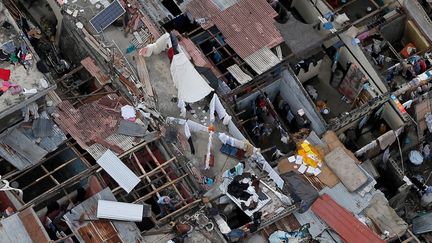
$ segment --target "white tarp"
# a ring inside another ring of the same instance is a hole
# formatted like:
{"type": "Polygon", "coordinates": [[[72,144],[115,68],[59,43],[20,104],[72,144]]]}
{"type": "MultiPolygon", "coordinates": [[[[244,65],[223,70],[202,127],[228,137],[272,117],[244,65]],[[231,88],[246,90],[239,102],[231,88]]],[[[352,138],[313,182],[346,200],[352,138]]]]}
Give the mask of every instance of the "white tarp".
{"type": "Polygon", "coordinates": [[[139,55],[147,57],[149,57],[154,54],[155,55],[156,55],[167,49],[171,48],[172,46],[170,35],[169,33],[166,33],[157,39],[155,43],[148,44],[147,46],[139,50],[139,55]]]}
{"type": "Polygon", "coordinates": [[[198,101],[202,99],[209,94],[213,90],[196,70],[192,63],[188,60],[187,56],[183,53],[179,53],[174,56],[172,61],[171,68],[171,74],[175,85],[178,90],[178,99],[188,103],[193,103],[198,101]]]}

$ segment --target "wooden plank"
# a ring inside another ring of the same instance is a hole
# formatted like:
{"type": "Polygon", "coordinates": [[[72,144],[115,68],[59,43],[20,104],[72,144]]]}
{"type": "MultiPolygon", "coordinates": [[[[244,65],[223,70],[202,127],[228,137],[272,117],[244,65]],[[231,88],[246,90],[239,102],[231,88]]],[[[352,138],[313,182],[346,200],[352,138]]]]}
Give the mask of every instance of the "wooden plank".
{"type": "Polygon", "coordinates": [[[92,223],[94,227],[100,236],[103,241],[104,239],[104,241],[112,238],[117,235],[116,229],[113,226],[110,221],[104,220],[95,220],[97,221],[93,221],[92,223]]]}
{"type": "Polygon", "coordinates": [[[144,56],[136,55],[137,65],[137,71],[138,77],[143,86],[143,88],[147,95],[153,97],[154,95],[151,83],[150,84],[150,79],[144,56]]]}
{"type": "Polygon", "coordinates": [[[119,75],[119,79],[135,96],[140,97],[144,96],[142,94],[137,87],[135,83],[134,83],[128,79],[122,74],[119,75]]]}
{"type": "Polygon", "coordinates": [[[96,230],[92,224],[87,224],[87,225],[78,229],[78,232],[84,241],[84,242],[103,243],[103,241],[101,237],[98,234],[96,230]]]}
{"type": "MultiPolygon", "coordinates": [[[[141,180],[147,176],[151,176],[159,172],[160,168],[166,166],[177,158],[174,157],[160,165],[143,175],[140,175],[139,177],[141,180]]],[[[119,190],[120,189],[122,188],[120,187],[118,187],[112,190],[113,193],[119,190]]]]}
{"type": "MultiPolygon", "coordinates": [[[[151,180],[143,167],[140,162],[135,153],[132,153],[133,157],[134,157],[135,161],[142,173],[145,178],[152,188],[154,190],[156,190],[156,188],[153,184],[151,180]]],[[[156,195],[159,197],[160,197],[160,195],[157,191],[156,195]]]]}
{"type": "Polygon", "coordinates": [[[323,165],[321,169],[321,173],[317,176],[319,180],[327,186],[331,188],[333,187],[340,182],[339,178],[335,175],[327,165],[323,165]]]}

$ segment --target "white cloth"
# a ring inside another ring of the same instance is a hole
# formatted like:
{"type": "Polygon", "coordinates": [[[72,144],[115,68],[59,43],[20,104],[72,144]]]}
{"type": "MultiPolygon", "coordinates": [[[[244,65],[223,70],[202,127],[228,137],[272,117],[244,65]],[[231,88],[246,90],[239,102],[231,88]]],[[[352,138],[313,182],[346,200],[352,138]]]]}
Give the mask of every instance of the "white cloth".
{"type": "Polygon", "coordinates": [[[190,131],[197,132],[208,132],[208,128],[205,126],[193,121],[189,120],[187,120],[188,128],[189,126],[190,131]]]}
{"type": "Polygon", "coordinates": [[[212,145],[212,140],[214,132],[210,132],[209,134],[209,138],[207,147],[207,151],[205,163],[205,168],[206,170],[210,168],[209,162],[210,162],[211,151],[212,145]]]}
{"type": "Polygon", "coordinates": [[[185,136],[188,138],[192,137],[191,136],[190,130],[187,121],[184,125],[184,128],[185,136]]]}
{"type": "Polygon", "coordinates": [[[183,101],[189,103],[193,103],[198,101],[202,99],[209,94],[213,90],[198,72],[197,72],[195,68],[184,53],[181,53],[174,55],[171,65],[171,74],[175,85],[178,91],[178,98],[183,101]]]}
{"type": "Polygon", "coordinates": [[[216,97],[215,100],[215,107],[216,111],[218,114],[219,119],[220,119],[224,118],[227,114],[227,113],[220,100],[218,96],[214,96],[216,97]]]}
{"type": "Polygon", "coordinates": [[[157,39],[155,43],[150,44],[146,46],[146,47],[139,51],[139,54],[145,56],[145,57],[149,57],[154,54],[156,55],[169,48],[172,47],[172,43],[170,38],[170,34],[168,33],[166,33],[157,39]]]}
{"type": "Polygon", "coordinates": [[[210,122],[214,122],[215,120],[215,114],[214,116],[215,111],[217,112],[219,119],[223,119],[223,124],[225,125],[229,125],[230,121],[231,121],[232,117],[228,115],[219,98],[216,94],[214,94],[212,100],[211,100],[209,105],[210,109],[210,122]]]}
{"type": "Polygon", "coordinates": [[[184,101],[183,100],[179,100],[178,103],[178,105],[177,105],[180,109],[180,116],[184,118],[186,117],[186,105],[184,101]]]}
{"type": "Polygon", "coordinates": [[[134,118],[136,117],[136,113],[134,107],[130,106],[131,105],[126,105],[122,107],[121,108],[121,113],[123,118],[127,120],[127,119],[134,118]]]}
{"type": "Polygon", "coordinates": [[[215,114],[216,100],[217,96],[218,95],[214,94],[212,100],[210,102],[209,107],[209,111],[210,121],[212,124],[215,120],[215,117],[214,112],[215,114]]]}
{"type": "Polygon", "coordinates": [[[226,114],[223,120],[223,124],[225,125],[229,125],[231,121],[232,117],[231,116],[227,114],[227,116],[226,114]]]}

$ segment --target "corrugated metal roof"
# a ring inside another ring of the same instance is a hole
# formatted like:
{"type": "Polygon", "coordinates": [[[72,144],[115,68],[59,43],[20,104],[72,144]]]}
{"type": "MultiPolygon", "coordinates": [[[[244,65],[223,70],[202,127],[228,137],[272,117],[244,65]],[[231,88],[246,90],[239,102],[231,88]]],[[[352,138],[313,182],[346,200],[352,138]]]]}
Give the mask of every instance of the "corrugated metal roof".
{"type": "Polygon", "coordinates": [[[247,64],[256,72],[259,74],[261,74],[281,62],[280,61],[279,58],[267,47],[265,47],[261,49],[252,54],[245,58],[244,59],[247,64]]]}
{"type": "Polygon", "coordinates": [[[110,150],[107,150],[97,161],[97,162],[127,193],[130,193],[135,186],[140,182],[140,179],[110,150]]]}
{"type": "MultiPolygon", "coordinates": [[[[0,139],[0,157],[2,157],[18,169],[22,170],[29,167],[33,165],[34,163],[30,161],[11,148],[5,144],[0,139]]],[[[52,130],[52,134],[48,137],[43,137],[37,145],[48,152],[53,152],[67,139],[66,136],[60,128],[56,125],[54,125],[52,130]]],[[[37,139],[33,135],[32,128],[27,128],[22,127],[18,128],[13,128],[19,130],[23,134],[30,140],[34,141],[37,139]]],[[[36,163],[40,161],[34,162],[36,163]]]]}
{"type": "Polygon", "coordinates": [[[283,42],[283,38],[274,25],[275,21],[274,18],[278,15],[269,4],[264,0],[241,0],[237,3],[229,7],[222,11],[210,0],[194,0],[188,4],[187,9],[195,19],[203,18],[207,19],[206,23],[201,27],[208,28],[215,24],[225,38],[228,45],[243,59],[254,53],[264,47],[272,48],[283,42]]]}
{"type": "Polygon", "coordinates": [[[182,37],[179,43],[181,44],[181,45],[191,57],[195,66],[202,67],[206,67],[211,69],[214,75],[218,77],[222,75],[221,74],[218,69],[217,69],[209,62],[207,58],[193,42],[188,38],[186,38],[182,37]]]}
{"type": "MultiPolygon", "coordinates": [[[[136,144],[142,141],[142,139],[137,139],[134,137],[132,137],[116,133],[111,135],[105,139],[108,143],[113,144],[115,144],[120,147],[125,151],[126,151],[130,149],[136,144]]],[[[86,149],[92,157],[96,160],[97,160],[106,152],[108,148],[104,147],[103,145],[96,143],[86,149]]]]}
{"type": "Polygon", "coordinates": [[[342,183],[339,183],[332,188],[326,187],[320,191],[320,195],[327,194],[332,197],[335,201],[346,209],[354,214],[358,214],[364,210],[369,204],[369,202],[372,198],[375,193],[380,193],[374,189],[371,193],[366,193],[363,197],[356,193],[350,193],[347,189],[342,183]]]}
{"type": "Polygon", "coordinates": [[[32,209],[30,208],[18,213],[14,214],[6,218],[0,220],[1,227],[0,228],[0,242],[18,242],[22,243],[43,242],[49,242],[50,240],[39,219],[32,209]]]}
{"type": "Polygon", "coordinates": [[[94,61],[91,57],[84,58],[86,59],[81,60],[81,63],[86,70],[102,84],[106,84],[110,79],[108,75],[107,75],[97,66],[96,65],[94,61]]]}
{"type": "MultiPolygon", "coordinates": [[[[152,141],[158,137],[160,135],[156,132],[152,132],[147,135],[147,134],[142,138],[133,137],[120,134],[116,133],[111,135],[104,140],[111,144],[116,144],[117,146],[121,148],[125,151],[127,151],[131,149],[136,145],[144,141],[152,141]]],[[[98,143],[96,143],[86,149],[92,157],[96,160],[97,160],[109,149],[98,143]]]]}
{"type": "Polygon", "coordinates": [[[51,241],[44,227],[38,217],[33,208],[28,208],[17,214],[19,215],[18,216],[21,220],[29,236],[33,242],[46,242],[51,241]]]}
{"type": "Polygon", "coordinates": [[[104,242],[129,242],[127,243],[143,242],[140,231],[135,223],[131,222],[111,221],[106,220],[88,221],[83,221],[79,219],[85,214],[87,218],[94,219],[96,216],[97,201],[103,199],[101,200],[117,201],[110,188],[106,188],[94,195],[75,207],[63,216],[69,227],[81,243],[82,242],[93,242],[98,240],[103,236],[107,236],[109,237],[103,237],[104,242]],[[111,235],[116,240],[108,240],[111,235]],[[80,223],[76,222],[80,221],[80,223]]]}
{"type": "Polygon", "coordinates": [[[161,35],[160,31],[157,28],[153,23],[153,21],[146,15],[141,12],[141,19],[146,27],[148,28],[149,32],[153,35],[154,39],[158,39],[161,35]]]}
{"type": "Polygon", "coordinates": [[[117,129],[121,117],[120,108],[127,103],[122,98],[116,95],[107,95],[92,103],[83,105],[75,109],[69,101],[64,101],[57,106],[57,112],[58,116],[55,118],[55,122],[65,131],[71,135],[83,149],[86,149],[97,141],[102,140],[114,133],[117,129]]]}
{"type": "Polygon", "coordinates": [[[334,230],[341,236],[344,241],[349,242],[366,242],[375,243],[373,242],[381,243],[385,242],[381,238],[365,225],[357,219],[349,212],[344,208],[338,204],[328,195],[324,194],[319,198],[315,201],[311,208],[314,213],[318,216],[324,221],[334,230]]]}
{"type": "Polygon", "coordinates": [[[126,221],[141,222],[143,217],[143,205],[137,204],[118,202],[114,201],[98,200],[97,213],[98,218],[115,220],[126,221]]]}
{"type": "Polygon", "coordinates": [[[240,0],[212,0],[215,5],[222,11],[231,6],[237,3],[240,0]]]}
{"type": "Polygon", "coordinates": [[[228,72],[241,84],[244,84],[252,80],[252,78],[244,72],[243,71],[237,64],[235,64],[227,68],[228,72]]]}

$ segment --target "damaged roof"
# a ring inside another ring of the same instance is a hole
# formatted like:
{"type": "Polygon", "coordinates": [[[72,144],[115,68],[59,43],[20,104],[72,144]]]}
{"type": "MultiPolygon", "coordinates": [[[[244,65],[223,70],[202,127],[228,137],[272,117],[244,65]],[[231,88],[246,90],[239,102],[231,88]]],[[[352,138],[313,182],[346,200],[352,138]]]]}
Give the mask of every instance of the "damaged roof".
{"type": "Polygon", "coordinates": [[[0,228],[0,242],[49,242],[51,241],[48,235],[38,217],[32,208],[28,208],[20,212],[12,215],[6,218],[0,220],[1,227],[0,228]]]}
{"type": "Polygon", "coordinates": [[[0,156],[6,160],[19,170],[23,170],[36,164],[50,152],[54,151],[67,139],[66,136],[58,126],[49,122],[50,126],[44,126],[45,129],[43,133],[34,132],[41,130],[37,125],[40,124],[40,120],[48,120],[50,119],[40,118],[34,121],[33,125],[25,126],[26,123],[22,123],[15,127],[8,130],[1,135],[0,142],[0,156]],[[33,130],[34,126],[37,130],[33,130]]]}
{"type": "Polygon", "coordinates": [[[77,142],[82,148],[86,149],[90,146],[98,141],[103,140],[112,134],[117,130],[121,117],[120,108],[127,103],[123,98],[116,95],[107,95],[92,103],[82,105],[78,108],[74,108],[69,101],[62,101],[57,107],[55,122],[65,131],[67,131],[77,142]]]}
{"type": "Polygon", "coordinates": [[[241,0],[222,11],[210,0],[193,0],[187,5],[187,9],[195,19],[205,18],[206,22],[201,26],[206,29],[214,25],[220,30],[226,41],[233,50],[243,59],[251,55],[257,51],[265,47],[272,48],[282,43],[283,39],[281,35],[274,25],[275,21],[273,18],[277,16],[275,10],[264,0],[241,0]]]}

